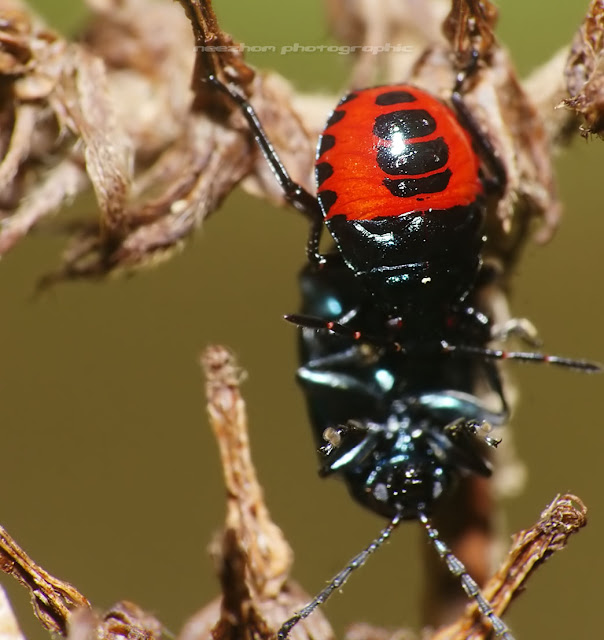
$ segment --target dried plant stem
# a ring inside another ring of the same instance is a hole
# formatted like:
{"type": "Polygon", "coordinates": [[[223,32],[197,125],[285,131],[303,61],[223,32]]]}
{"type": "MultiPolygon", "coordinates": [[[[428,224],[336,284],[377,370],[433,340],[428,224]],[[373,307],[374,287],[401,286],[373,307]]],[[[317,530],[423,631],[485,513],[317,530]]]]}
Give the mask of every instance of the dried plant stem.
{"type": "Polygon", "coordinates": [[[69,584],[53,577],[33,561],[15,542],[4,529],[0,527],[0,569],[15,578],[30,591],[32,598],[32,603],[37,617],[46,629],[66,635],[67,623],[71,611],[81,607],[90,608],[90,602],[69,584]]]}
{"type": "MultiPolygon", "coordinates": [[[[215,346],[207,349],[202,359],[205,372],[210,420],[219,447],[226,487],[226,511],[225,528],[214,548],[222,590],[220,599],[209,604],[185,624],[177,640],[237,640],[251,638],[270,640],[281,624],[311,599],[288,578],[292,563],[292,552],[280,529],[271,519],[251,457],[245,406],[239,387],[243,375],[232,354],[226,348],[215,346]]],[[[50,631],[79,640],[94,636],[102,640],[117,640],[124,637],[149,640],[156,640],[162,635],[162,625],[154,618],[130,602],[120,602],[101,616],[94,613],[88,600],[72,586],[50,575],[30,558],[4,530],[0,528],[0,569],[15,578],[30,591],[35,612],[43,626],[50,631]]],[[[565,547],[570,536],[586,524],[586,509],[577,497],[567,495],[556,498],[533,527],[515,535],[510,551],[501,567],[485,586],[484,592],[498,615],[503,613],[513,599],[523,592],[527,579],[553,553],[565,547]]],[[[432,640],[485,640],[490,634],[472,603],[456,622],[437,631],[432,640]]],[[[291,635],[296,640],[331,640],[333,632],[319,609],[296,627],[291,635]]],[[[387,631],[364,625],[356,625],[348,635],[355,640],[382,640],[408,637],[408,630],[387,631]]],[[[0,623],[8,618],[0,609],[0,623]]]]}
{"type": "MultiPolygon", "coordinates": [[[[0,73],[6,88],[0,103],[0,256],[9,251],[47,217],[91,185],[98,201],[97,222],[59,228],[71,238],[61,269],[46,280],[92,278],[156,263],[175,252],[242,180],[254,194],[282,202],[282,196],[262,158],[254,152],[248,132],[220,95],[208,90],[203,78],[216,72],[251,98],[291,175],[311,190],[312,159],[317,137],[336,98],[297,94],[282,77],[260,75],[246,64],[234,38],[222,31],[209,0],[161,1],[143,4],[138,0],[91,2],[91,20],[78,41],[69,42],[48,28],[18,0],[6,0],[0,10],[0,73]]],[[[489,219],[490,254],[506,266],[514,262],[528,235],[529,221],[542,222],[537,238],[545,242],[556,229],[560,215],[550,167],[551,144],[562,144],[579,131],[575,113],[585,118],[584,132],[598,133],[604,108],[602,70],[604,7],[600,0],[593,0],[570,48],[570,57],[544,66],[540,85],[535,75],[523,87],[505,51],[493,36],[497,13],[491,2],[474,0],[434,1],[421,8],[412,0],[387,3],[377,12],[361,3],[326,0],[334,32],[349,45],[375,44],[376,40],[412,42],[415,55],[357,56],[350,76],[366,84],[407,78],[445,98],[451,90],[453,76],[474,49],[481,55],[480,74],[466,92],[467,101],[507,167],[508,188],[489,219]],[[567,109],[552,110],[562,100],[567,109]]]]}

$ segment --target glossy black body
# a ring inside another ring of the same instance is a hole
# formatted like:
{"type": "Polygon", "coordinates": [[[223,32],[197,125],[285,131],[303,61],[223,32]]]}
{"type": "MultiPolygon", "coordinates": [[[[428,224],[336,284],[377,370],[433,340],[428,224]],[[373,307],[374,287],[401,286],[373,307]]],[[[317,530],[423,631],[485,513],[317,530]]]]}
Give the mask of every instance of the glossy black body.
{"type": "Polygon", "coordinates": [[[347,265],[353,272],[360,286],[371,292],[374,302],[393,315],[415,316],[457,302],[467,294],[478,276],[482,262],[480,254],[484,241],[484,204],[482,198],[464,208],[459,206],[445,211],[437,210],[399,217],[387,217],[370,220],[348,220],[343,216],[336,216],[327,221],[327,226],[334,237],[347,265]],[[341,248],[354,247],[354,252],[341,248]]]}
{"type": "Polygon", "coordinates": [[[406,519],[416,519],[418,512],[429,513],[434,503],[460,473],[471,472],[487,476],[490,472],[485,443],[458,423],[486,420],[492,424],[501,424],[507,417],[503,396],[499,406],[488,408],[473,393],[476,376],[488,376],[497,392],[501,394],[499,377],[494,364],[473,358],[453,357],[440,351],[439,340],[482,346],[489,339],[490,329],[487,319],[466,306],[457,309],[450,307],[403,329],[389,327],[383,311],[359,283],[339,255],[332,255],[322,270],[306,266],[301,275],[302,313],[352,326],[365,334],[382,335],[387,331],[413,353],[408,354],[357,342],[354,338],[306,328],[301,329],[298,380],[304,392],[320,458],[320,474],[327,475],[337,474],[344,479],[352,496],[374,512],[390,517],[400,512],[406,519]],[[324,435],[327,428],[339,429],[341,442],[335,447],[326,446],[324,435]]]}
{"type": "MultiPolygon", "coordinates": [[[[461,473],[491,474],[485,445],[496,445],[495,440],[477,435],[477,426],[483,420],[495,425],[506,421],[508,413],[495,358],[554,363],[590,371],[600,370],[596,364],[539,354],[487,349],[493,333],[489,319],[473,308],[475,297],[489,272],[481,266],[486,195],[503,195],[507,171],[459,94],[467,74],[476,69],[477,55],[465,73],[459,74],[451,98],[455,113],[430,95],[406,84],[355,92],[342,100],[328,121],[317,150],[317,198],[292,179],[269,140],[254,109],[242,94],[210,74],[208,81],[239,106],[288,201],[311,222],[306,252],[310,263],[301,273],[302,313],[285,317],[300,327],[300,358],[298,379],[304,391],[319,452],[321,474],[342,476],[355,500],[391,520],[387,527],[306,605],[281,625],[276,637],[285,640],[295,625],[321,605],[386,541],[402,519],[419,519],[443,561],[502,640],[514,640],[461,562],[445,544],[429,518],[433,505],[461,473]],[[487,406],[474,394],[475,382],[490,383],[499,406],[487,406]],[[324,225],[330,232],[339,253],[324,256],[319,249],[324,225]],[[364,108],[348,110],[347,105],[368,98],[364,108]]],[[[511,332],[525,333],[520,323],[501,330],[502,339],[511,332]]]]}

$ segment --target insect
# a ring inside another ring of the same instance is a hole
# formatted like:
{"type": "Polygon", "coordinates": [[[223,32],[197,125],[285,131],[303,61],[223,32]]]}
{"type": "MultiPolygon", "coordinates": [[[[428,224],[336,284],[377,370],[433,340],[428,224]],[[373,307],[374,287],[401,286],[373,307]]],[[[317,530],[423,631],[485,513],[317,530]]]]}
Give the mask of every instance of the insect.
{"type": "MultiPolygon", "coordinates": [[[[409,346],[411,353],[360,344],[350,337],[302,328],[300,336],[301,365],[298,371],[298,380],[304,392],[319,456],[320,475],[342,477],[353,498],[367,508],[390,519],[390,526],[382,533],[387,535],[400,519],[420,519],[441,555],[460,577],[467,592],[479,600],[480,610],[490,619],[497,634],[508,639],[512,636],[481,595],[477,585],[440,539],[429,519],[432,508],[441,496],[446,495],[461,473],[473,473],[483,476],[492,475],[486,446],[497,446],[498,442],[483,432],[483,424],[500,425],[507,421],[508,411],[498,373],[492,361],[478,360],[479,372],[462,359],[439,352],[427,357],[420,351],[414,355],[412,347],[418,339],[412,335],[405,336],[404,344],[409,346]],[[479,374],[488,378],[500,401],[498,406],[489,407],[473,394],[475,379],[479,374]]],[[[344,324],[351,323],[360,331],[374,333],[383,329],[383,313],[358,284],[348,267],[336,258],[321,271],[306,266],[300,276],[304,312],[344,324]]],[[[450,325],[443,336],[453,342],[461,340],[483,344],[485,340],[471,325],[450,325]]]]}
{"type": "MultiPolygon", "coordinates": [[[[449,108],[428,93],[406,85],[368,89],[348,94],[335,109],[328,121],[318,146],[316,170],[318,198],[325,222],[343,259],[363,287],[372,292],[376,301],[390,315],[403,315],[406,322],[432,313],[462,299],[475,281],[481,263],[480,252],[483,241],[484,206],[480,162],[469,135],[449,108]]],[[[494,155],[491,164],[503,175],[494,155]]]]}
{"type": "MultiPolygon", "coordinates": [[[[503,424],[509,413],[495,361],[501,359],[542,361],[594,372],[598,365],[532,352],[511,352],[487,348],[495,334],[490,319],[474,307],[475,294],[493,276],[482,262],[486,194],[502,192],[506,171],[464,104],[460,90],[466,76],[460,74],[451,98],[455,111],[423,90],[405,84],[358,90],[343,98],[330,117],[317,147],[317,199],[291,179],[266,135],[252,106],[235,90],[212,75],[208,81],[238,104],[288,201],[311,220],[307,251],[309,262],[302,275],[303,312],[285,317],[301,328],[301,360],[298,377],[305,393],[320,457],[320,472],[324,475],[341,474],[356,501],[391,520],[374,541],[345,567],[314,600],[283,624],[276,636],[283,640],[293,627],[327,599],[390,535],[402,520],[418,519],[449,568],[501,638],[512,640],[512,634],[487,602],[461,562],[449,550],[430,521],[431,508],[461,472],[491,474],[485,447],[498,444],[481,430],[483,423],[503,424]],[[472,393],[477,374],[486,379],[500,401],[499,407],[489,408],[472,393]],[[336,250],[324,256],[318,249],[324,224],[332,236],[336,250]]],[[[511,324],[508,330],[526,338],[521,323],[511,324]]]]}

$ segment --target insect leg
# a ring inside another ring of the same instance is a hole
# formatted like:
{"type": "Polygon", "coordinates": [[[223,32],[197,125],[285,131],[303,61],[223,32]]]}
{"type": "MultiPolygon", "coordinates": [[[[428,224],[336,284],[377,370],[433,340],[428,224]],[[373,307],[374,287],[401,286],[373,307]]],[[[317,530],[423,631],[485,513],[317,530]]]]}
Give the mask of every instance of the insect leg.
{"type": "Polygon", "coordinates": [[[310,229],[307,247],[307,254],[311,262],[322,265],[325,261],[319,252],[319,245],[323,224],[323,216],[317,199],[302,186],[294,181],[289,174],[268,137],[255,110],[249,101],[236,89],[224,83],[216,75],[209,75],[206,80],[222,93],[227,96],[238,106],[248,125],[253,135],[255,140],[266,159],[283,191],[285,199],[310,220],[310,229]]]}

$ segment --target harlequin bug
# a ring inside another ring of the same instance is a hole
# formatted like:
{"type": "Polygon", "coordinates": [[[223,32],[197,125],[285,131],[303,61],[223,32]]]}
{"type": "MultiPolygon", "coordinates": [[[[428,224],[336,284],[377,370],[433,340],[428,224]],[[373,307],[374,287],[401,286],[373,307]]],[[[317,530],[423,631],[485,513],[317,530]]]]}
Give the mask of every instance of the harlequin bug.
{"type": "MultiPolygon", "coordinates": [[[[276,636],[283,640],[295,625],[329,597],[376,550],[403,519],[419,519],[441,557],[491,623],[497,636],[512,640],[512,634],[494,612],[465,568],[440,539],[430,520],[430,510],[458,474],[465,470],[487,476],[491,471],[478,434],[481,423],[503,424],[509,413],[494,359],[513,359],[548,362],[589,371],[600,370],[595,364],[529,352],[507,352],[486,347],[494,337],[490,319],[474,308],[474,296],[487,272],[482,266],[486,192],[503,188],[506,170],[472,118],[459,94],[464,76],[459,77],[452,98],[455,112],[431,95],[413,86],[399,85],[355,91],[341,101],[328,120],[317,149],[317,199],[292,180],[267,137],[252,106],[238,92],[212,76],[207,80],[239,105],[287,200],[312,221],[307,250],[310,263],[302,275],[303,312],[285,317],[302,328],[299,380],[304,388],[319,450],[322,475],[338,473],[344,477],[353,496],[365,506],[391,520],[377,538],[344,568],[312,602],[284,623],[276,636]],[[472,393],[477,374],[470,371],[477,364],[500,400],[500,407],[489,409],[472,393]],[[318,248],[324,222],[336,245],[337,252],[323,256],[318,248]]],[[[497,443],[487,436],[482,438],[489,446],[497,443]]],[[[511,326],[522,335],[522,324],[511,326]]]]}

